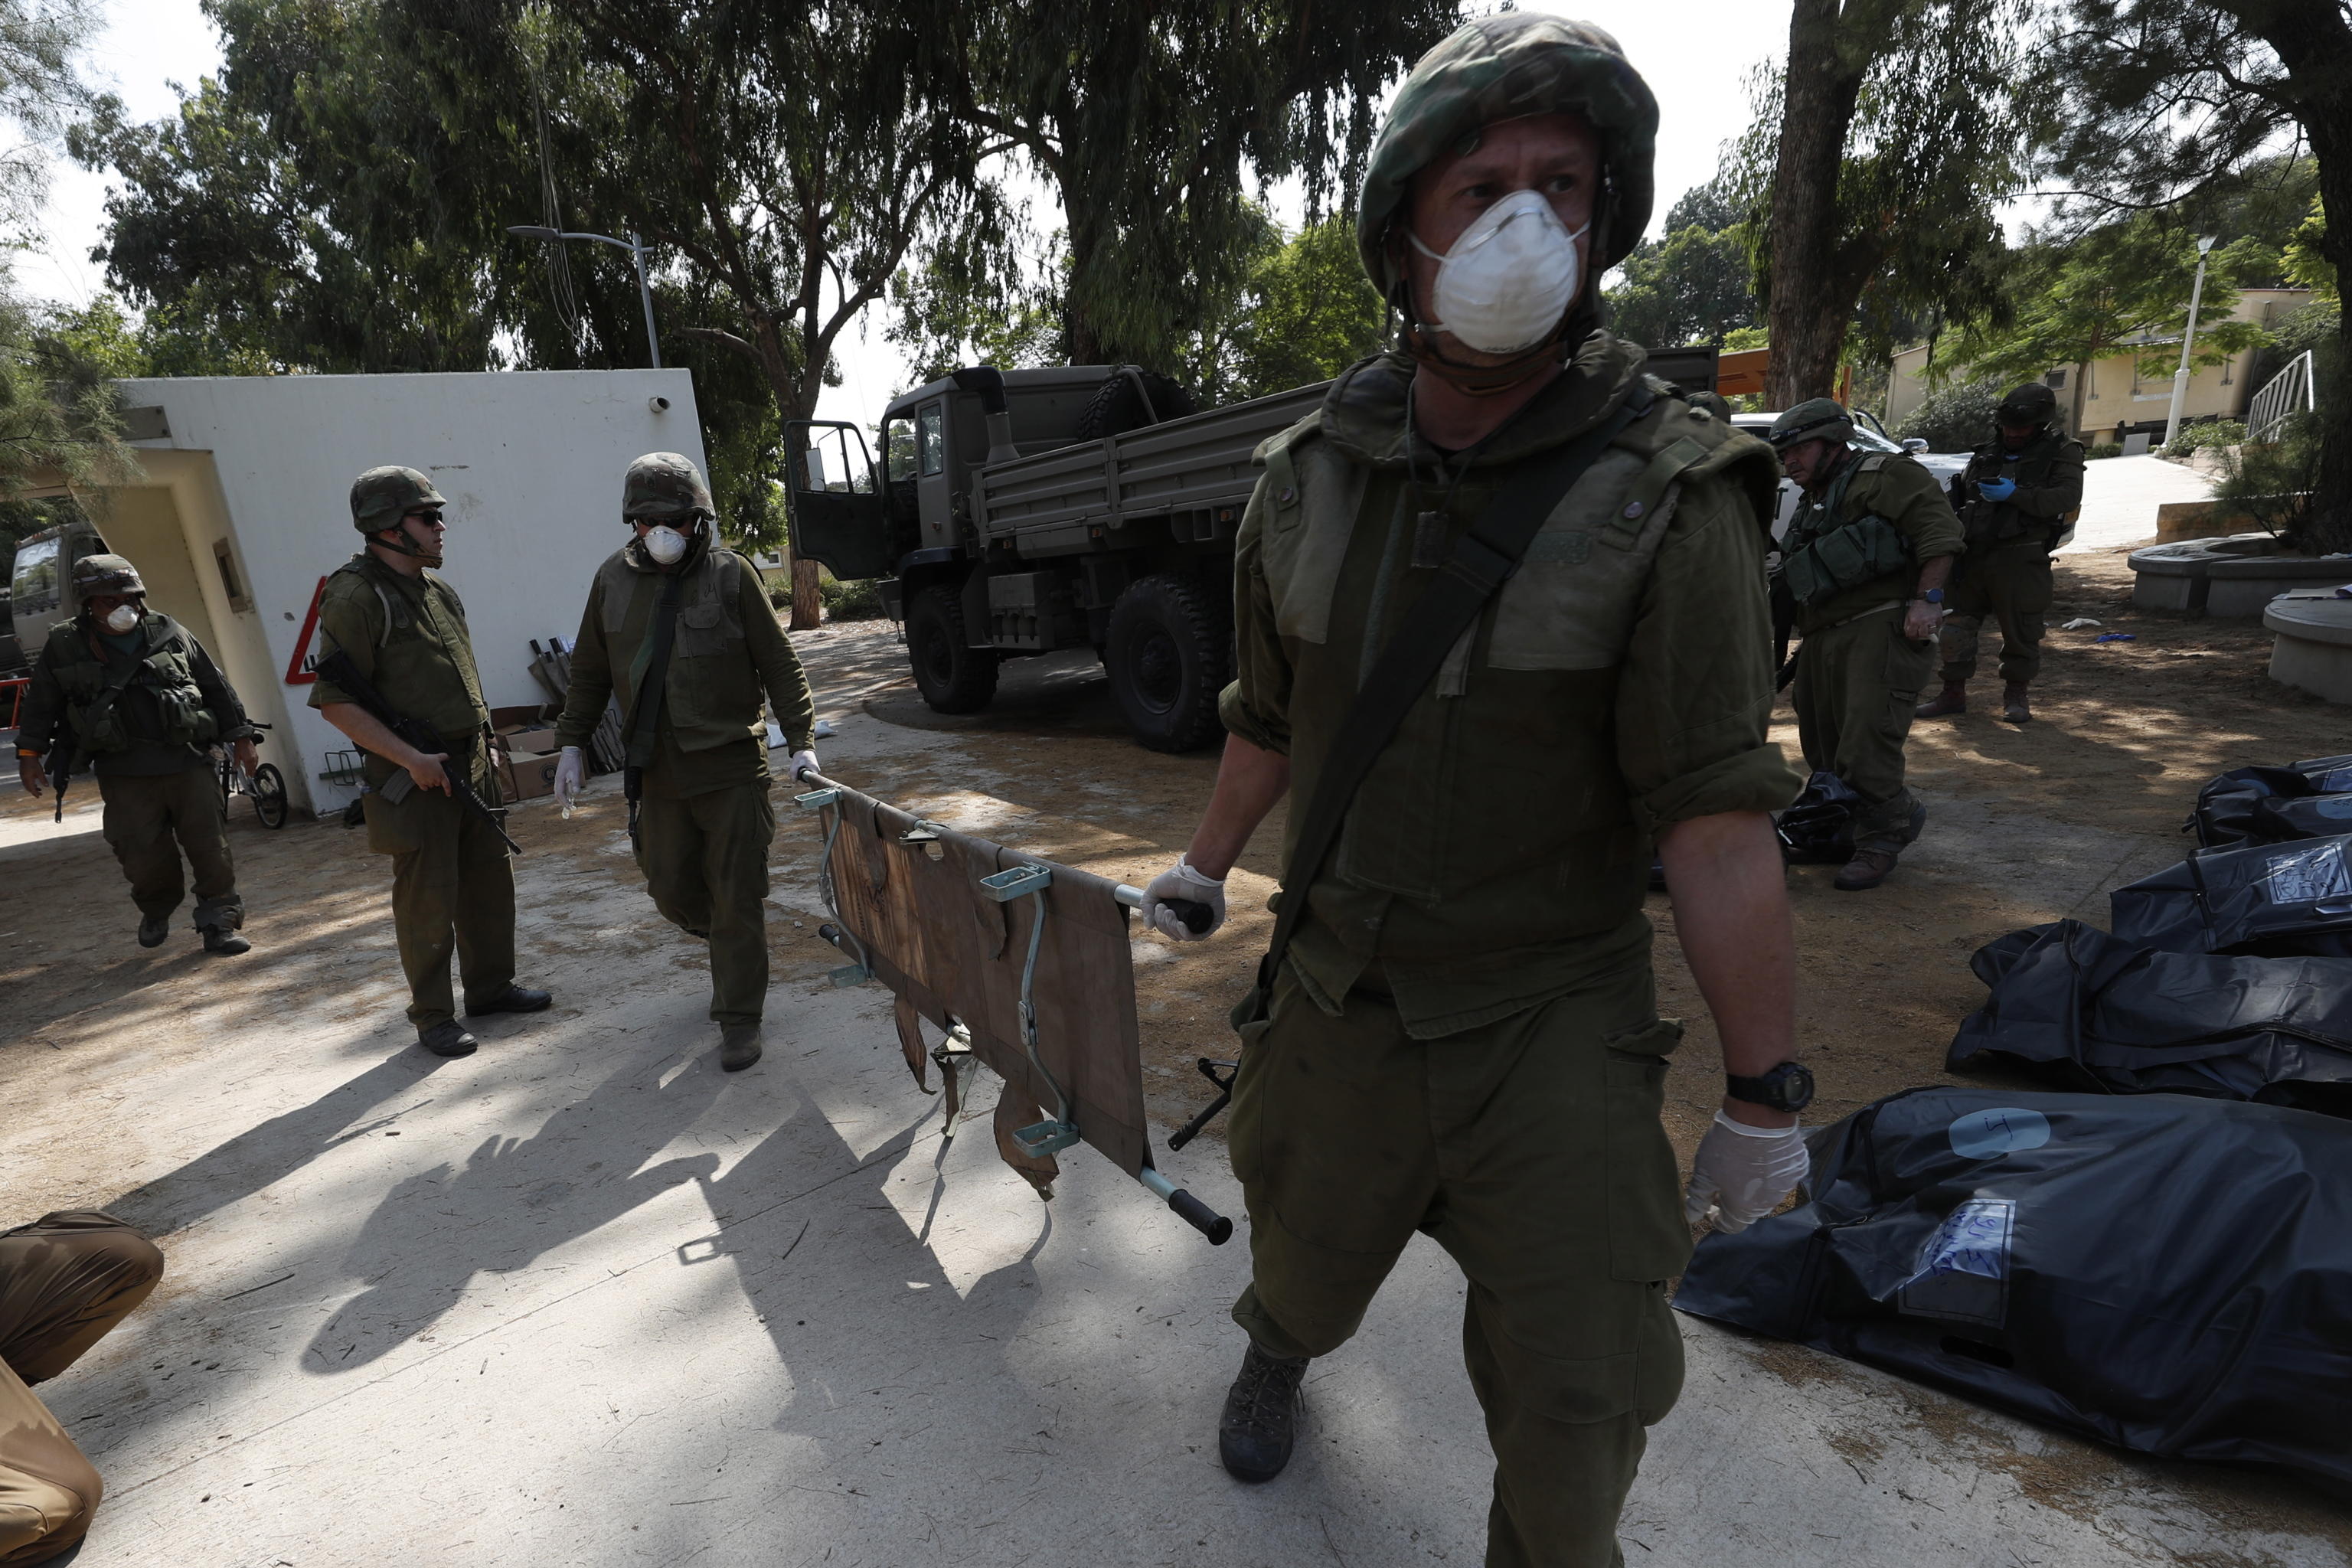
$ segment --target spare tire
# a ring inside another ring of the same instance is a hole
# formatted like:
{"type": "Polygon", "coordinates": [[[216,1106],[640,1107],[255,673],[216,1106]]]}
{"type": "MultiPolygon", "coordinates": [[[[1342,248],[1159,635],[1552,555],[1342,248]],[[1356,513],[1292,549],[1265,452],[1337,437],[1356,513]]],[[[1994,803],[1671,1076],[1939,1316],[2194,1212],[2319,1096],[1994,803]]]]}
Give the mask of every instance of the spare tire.
{"type": "Polygon", "coordinates": [[[1111,612],[1104,659],[1109,680],[1131,733],[1148,749],[1173,753],[1195,749],[1223,733],[1217,704],[1233,666],[1233,637],[1223,597],[1197,577],[1164,572],[1142,578],[1122,592],[1111,612]]]}
{"type": "Polygon", "coordinates": [[[1182,385],[1170,377],[1131,366],[1116,367],[1078,417],[1074,433],[1076,441],[1095,440],[1196,413],[1199,405],[1182,385]]]}

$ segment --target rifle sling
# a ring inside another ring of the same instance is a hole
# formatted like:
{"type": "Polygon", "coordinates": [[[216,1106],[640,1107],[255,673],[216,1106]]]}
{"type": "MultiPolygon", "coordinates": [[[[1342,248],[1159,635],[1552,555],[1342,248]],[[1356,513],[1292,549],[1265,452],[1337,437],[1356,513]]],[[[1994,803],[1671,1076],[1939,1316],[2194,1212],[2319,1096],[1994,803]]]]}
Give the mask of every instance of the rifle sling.
{"type": "Polygon", "coordinates": [[[634,717],[626,744],[625,782],[628,797],[634,801],[639,795],[643,771],[652,762],[656,743],[658,723],[666,698],[666,676],[673,647],[686,574],[683,570],[668,574],[655,609],[650,651],[637,692],[634,717]]]}
{"type": "Polygon", "coordinates": [[[1504,582],[1515,574],[1534,537],[1563,498],[1623,430],[1648,413],[1655,397],[1639,383],[1616,412],[1589,432],[1513,474],[1456,543],[1403,626],[1383,647],[1322,765],[1315,793],[1302,821],[1296,852],[1285,869],[1283,907],[1259,973],[1258,1007],[1268,1007],[1282,957],[1307,908],[1309,890],[1324,865],[1359,787],[1464,633],[1473,626],[1504,582]]]}

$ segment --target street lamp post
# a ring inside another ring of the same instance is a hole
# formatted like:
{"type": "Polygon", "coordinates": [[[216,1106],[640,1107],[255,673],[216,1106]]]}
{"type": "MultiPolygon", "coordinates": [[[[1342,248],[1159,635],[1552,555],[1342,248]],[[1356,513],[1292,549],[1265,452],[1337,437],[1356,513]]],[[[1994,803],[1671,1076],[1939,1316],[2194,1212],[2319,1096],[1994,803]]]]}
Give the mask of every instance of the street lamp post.
{"type": "Polygon", "coordinates": [[[2208,236],[2198,238],[2199,258],[2179,364],[2175,374],[2164,444],[2168,446],[2178,437],[2191,374],[2190,363],[2208,255],[2216,243],[2216,237],[2208,236]]]}
{"type": "Polygon", "coordinates": [[[633,230],[625,240],[595,233],[563,231],[542,226],[509,226],[506,231],[511,235],[555,241],[571,240],[588,240],[606,244],[629,252],[635,265],[647,331],[650,363],[653,368],[661,368],[653,307],[645,260],[651,247],[643,245],[633,230]]]}

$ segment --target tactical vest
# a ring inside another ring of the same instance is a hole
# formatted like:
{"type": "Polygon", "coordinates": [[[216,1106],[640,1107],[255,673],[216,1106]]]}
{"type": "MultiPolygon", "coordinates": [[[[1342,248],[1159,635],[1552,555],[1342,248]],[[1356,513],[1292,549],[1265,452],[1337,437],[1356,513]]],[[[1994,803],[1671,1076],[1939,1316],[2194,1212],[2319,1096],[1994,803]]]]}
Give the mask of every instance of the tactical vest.
{"type": "MultiPolygon", "coordinates": [[[[2045,430],[2020,454],[2015,463],[2005,462],[2007,455],[1997,441],[1975,450],[1962,478],[1971,482],[2011,478],[2021,490],[2045,487],[2071,439],[2056,432],[2045,430]]],[[[2054,539],[2064,525],[2063,521],[2030,517],[2011,500],[1998,502],[1974,497],[1958,508],[1967,543],[1974,549],[2032,538],[2054,539]]]]}
{"type": "MultiPolygon", "coordinates": [[[[1716,421],[1699,419],[1655,382],[1656,401],[1569,490],[1537,533],[1521,566],[1454,650],[1361,784],[1324,876],[1394,896],[1380,947],[1398,959],[1482,954],[1506,931],[1511,946],[1576,939],[1612,928],[1640,908],[1648,883],[1649,848],[1619,767],[1613,717],[1619,674],[1659,548],[1685,486],[1706,479],[1744,483],[1754,497],[1769,496],[1769,453],[1716,421]]],[[[1291,654],[1291,799],[1313,799],[1319,770],[1395,616],[1421,588],[1395,562],[1398,530],[1410,536],[1423,496],[1408,477],[1334,447],[1318,413],[1260,447],[1261,557],[1277,628],[1291,654]]],[[[1456,531],[1486,506],[1510,465],[1465,474],[1449,510],[1456,531]]]]}
{"type": "Polygon", "coordinates": [[[364,553],[351,560],[328,577],[325,599],[364,616],[368,605],[374,605],[382,624],[373,636],[372,658],[360,658],[383,699],[404,717],[431,722],[452,746],[470,746],[488,726],[488,708],[482,695],[461,600],[445,580],[429,570],[412,581],[404,578],[364,553]]]}
{"type": "Polygon", "coordinates": [[[65,718],[82,753],[92,756],[116,755],[140,743],[205,745],[220,737],[219,721],[208,709],[194,676],[187,633],[169,616],[149,613],[140,622],[148,647],[125,681],[118,682],[119,669],[91,647],[92,633],[79,619],[53,626],[45,649],[65,703],[65,718]],[[152,696],[163,732],[153,736],[131,735],[120,708],[121,698],[134,686],[152,696]]]}
{"type": "MultiPolygon", "coordinates": [[[[682,751],[704,751],[764,730],[761,718],[764,692],[749,650],[740,602],[744,563],[733,552],[713,545],[686,570],[662,707],[673,737],[682,751]]],[[[667,576],[633,565],[629,558],[631,546],[615,552],[600,566],[595,579],[602,608],[602,627],[625,728],[632,725],[650,653],[654,611],[667,576]]]]}
{"type": "Polygon", "coordinates": [[[1895,524],[1873,512],[1848,519],[1842,515],[1846,491],[1857,472],[1874,471],[1888,460],[1888,454],[1875,453],[1847,462],[1820,500],[1801,503],[1784,539],[1779,575],[1793,601],[1801,608],[1821,604],[1843,590],[1887,576],[1906,567],[1914,560],[1909,541],[1895,524]]]}

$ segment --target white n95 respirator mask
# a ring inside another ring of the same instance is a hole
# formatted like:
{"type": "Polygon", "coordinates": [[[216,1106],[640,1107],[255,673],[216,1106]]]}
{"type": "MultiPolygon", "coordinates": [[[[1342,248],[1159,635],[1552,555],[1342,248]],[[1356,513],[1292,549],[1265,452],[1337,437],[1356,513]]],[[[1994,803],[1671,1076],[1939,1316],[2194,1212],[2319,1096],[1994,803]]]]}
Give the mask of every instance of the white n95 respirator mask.
{"type": "Polygon", "coordinates": [[[1576,241],[1591,226],[1570,234],[1539,192],[1520,189],[1488,206],[1442,257],[1408,231],[1408,239],[1423,254],[1439,262],[1431,301],[1440,320],[1423,325],[1449,332],[1468,348],[1494,354],[1516,353],[1538,344],[1558,327],[1582,283],[1576,241]]]}
{"type": "Polygon", "coordinates": [[[659,564],[671,564],[681,559],[688,548],[688,541],[687,536],[666,525],[658,525],[650,529],[643,537],[646,552],[659,564]]]}
{"type": "Polygon", "coordinates": [[[140,614],[135,606],[127,604],[118,605],[103,617],[102,624],[109,632],[117,635],[125,635],[136,629],[140,623],[140,614]]]}

